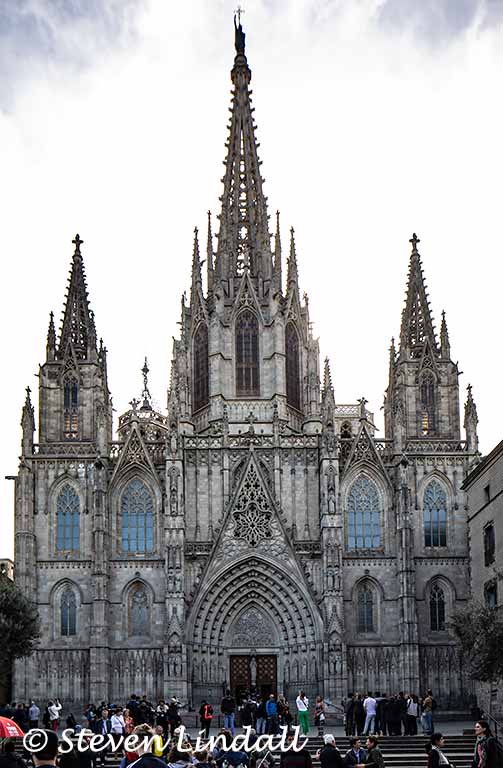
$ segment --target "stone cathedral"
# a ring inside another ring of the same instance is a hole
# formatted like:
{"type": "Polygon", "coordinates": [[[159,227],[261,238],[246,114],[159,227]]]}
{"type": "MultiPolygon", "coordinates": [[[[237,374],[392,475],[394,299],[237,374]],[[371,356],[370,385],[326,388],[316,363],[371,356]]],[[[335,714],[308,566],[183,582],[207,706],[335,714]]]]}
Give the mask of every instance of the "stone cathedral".
{"type": "Polygon", "coordinates": [[[385,437],[377,440],[372,415],[363,399],[348,405],[336,401],[328,360],[320,367],[318,340],[313,337],[307,295],[301,294],[294,231],[284,257],[278,216],[272,236],[257,147],[244,35],[240,22],[236,27],[232,101],[217,238],[213,237],[210,216],[204,254],[195,232],[189,302],[182,300],[179,338],[174,341],[166,414],[154,408],[144,368],[144,391],[113,429],[106,349],[99,338],[89,301],[80,236],[76,235],[61,328],[57,334],[51,312],[45,360],[40,367],[38,433],[29,391],[22,412],[22,455],[15,487],[16,581],[38,603],[44,635],[34,656],[15,664],[13,697],[18,701],[58,694],[65,703],[124,701],[133,693],[154,698],[175,695],[197,707],[203,697],[217,703],[227,686],[238,696],[250,689],[296,697],[299,688],[337,702],[349,691],[420,692],[432,687],[442,707],[463,707],[470,693],[448,626],[450,613],[469,598],[467,506],[461,483],[478,453],[476,408],[469,388],[464,414],[465,440],[460,439],[459,369],[452,359],[445,315],[437,335],[427,296],[417,238],[413,236],[399,342],[389,350],[389,376],[384,403],[385,437]]]}

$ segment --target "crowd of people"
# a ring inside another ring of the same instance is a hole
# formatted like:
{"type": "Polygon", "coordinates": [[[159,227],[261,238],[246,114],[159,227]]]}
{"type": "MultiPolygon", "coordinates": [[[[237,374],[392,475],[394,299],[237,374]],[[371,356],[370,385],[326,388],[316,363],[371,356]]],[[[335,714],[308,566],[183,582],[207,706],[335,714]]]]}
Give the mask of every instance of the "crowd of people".
{"type": "Polygon", "coordinates": [[[345,731],[347,736],[366,736],[371,734],[396,736],[405,735],[417,735],[419,724],[423,734],[430,736],[434,734],[434,712],[438,706],[432,692],[428,690],[424,696],[420,698],[414,694],[406,695],[402,692],[388,696],[379,692],[375,693],[369,692],[365,695],[359,693],[349,694],[347,700],[343,703],[345,731]]]}
{"type": "MultiPolygon", "coordinates": [[[[120,768],[188,768],[274,768],[275,756],[257,744],[250,752],[229,749],[237,724],[251,728],[249,745],[254,745],[260,735],[276,735],[282,726],[289,727],[288,740],[292,740],[295,735],[291,729],[294,719],[285,696],[246,694],[238,706],[231,692],[227,690],[218,707],[224,727],[217,732],[227,743],[220,742],[210,754],[205,749],[198,751],[191,739],[182,729],[181,703],[175,696],[168,702],[161,700],[155,705],[145,696],[132,695],[125,707],[101,702],[99,706],[88,705],[79,724],[71,713],[66,719],[66,727],[90,741],[94,735],[110,736],[105,746],[97,751],[77,752],[58,756],[58,768],[103,768],[111,751],[121,758],[120,768]],[[150,751],[124,752],[123,738],[132,735],[152,737],[150,751]],[[178,739],[183,734],[185,752],[178,749],[178,739]]],[[[350,738],[350,748],[343,754],[337,747],[334,735],[322,733],[327,711],[323,699],[318,696],[311,708],[304,692],[300,691],[295,703],[298,724],[303,734],[308,734],[310,713],[323,739],[323,747],[315,754],[322,768],[385,768],[385,762],[379,744],[379,736],[417,735],[419,721],[423,730],[430,737],[426,746],[429,768],[439,768],[452,766],[445,754],[443,733],[434,731],[433,713],[437,705],[430,689],[422,699],[412,695],[349,694],[344,704],[345,732],[350,738]]],[[[62,703],[56,698],[48,701],[43,712],[33,700],[28,707],[21,703],[0,707],[0,715],[13,719],[24,731],[43,726],[57,741],[62,703]]],[[[487,722],[481,718],[475,725],[476,742],[471,768],[503,768],[503,747],[493,735],[487,722]]],[[[313,758],[308,748],[298,751],[282,752],[279,756],[279,768],[312,768],[313,758]]],[[[26,768],[26,763],[15,753],[13,742],[8,742],[0,759],[0,768],[26,768]]],[[[215,714],[213,705],[203,700],[198,712],[202,731],[209,737],[215,714]]],[[[43,764],[32,755],[35,768],[43,764]]]]}

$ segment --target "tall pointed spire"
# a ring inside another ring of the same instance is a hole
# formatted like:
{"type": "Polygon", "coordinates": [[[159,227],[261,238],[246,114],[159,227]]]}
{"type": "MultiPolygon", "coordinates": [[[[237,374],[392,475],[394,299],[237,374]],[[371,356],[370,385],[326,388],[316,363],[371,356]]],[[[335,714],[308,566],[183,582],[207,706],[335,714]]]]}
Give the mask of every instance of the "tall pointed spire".
{"type": "Polygon", "coordinates": [[[60,335],[58,351],[58,357],[63,359],[70,345],[73,349],[77,359],[88,359],[94,352],[96,355],[96,334],[93,314],[90,308],[83,261],[80,247],[83,243],[78,233],[72,241],[75,245],[60,335]]]}
{"type": "Polygon", "coordinates": [[[287,293],[290,292],[292,286],[298,286],[298,270],[294,229],[292,226],[290,232],[290,249],[287,266],[287,293]]]}
{"type": "Polygon", "coordinates": [[[412,247],[409,267],[406,303],[403,311],[400,335],[400,352],[402,356],[420,357],[426,341],[430,343],[433,352],[437,351],[437,343],[422,270],[421,259],[417,246],[420,241],[415,232],[410,240],[412,247]]]}
{"type": "Polygon", "coordinates": [[[392,382],[393,380],[394,371],[395,367],[396,356],[395,341],[393,336],[390,343],[389,356],[389,381],[392,382]]]}
{"type": "Polygon", "coordinates": [[[468,452],[478,452],[478,436],[477,431],[478,417],[476,405],[473,398],[472,391],[472,385],[468,383],[467,392],[467,398],[464,411],[464,426],[466,434],[467,448],[468,452]]]}
{"type": "Polygon", "coordinates": [[[233,86],[227,155],[225,161],[224,190],[220,199],[222,204],[216,266],[220,277],[225,278],[240,274],[246,269],[254,276],[270,279],[272,275],[272,258],[266,199],[263,193],[258,150],[252,113],[250,84],[251,76],[245,53],[245,35],[242,28],[240,14],[237,22],[234,17],[236,54],[231,75],[233,86]]]}
{"type": "Polygon", "coordinates": [[[29,387],[26,387],[26,396],[22,411],[22,417],[21,421],[22,431],[22,450],[23,456],[33,453],[33,448],[35,425],[34,409],[31,400],[31,391],[29,387]]]}
{"type": "Polygon", "coordinates": [[[191,300],[191,306],[196,299],[197,289],[202,283],[201,270],[201,265],[197,226],[194,229],[194,243],[193,248],[192,271],[191,300]]]}
{"type": "Polygon", "coordinates": [[[46,350],[46,354],[47,360],[51,361],[55,359],[56,347],[56,335],[54,321],[54,314],[51,310],[47,338],[46,350]]]}
{"type": "Polygon", "coordinates": [[[450,358],[450,345],[449,336],[445,316],[445,312],[443,309],[442,314],[442,319],[440,333],[440,339],[441,353],[443,358],[450,358]]]}
{"type": "Polygon", "coordinates": [[[276,222],[275,239],[274,262],[274,276],[278,292],[282,292],[282,253],[280,231],[280,212],[276,210],[276,222]]]}
{"type": "Polygon", "coordinates": [[[207,238],[207,289],[208,295],[212,294],[214,279],[213,262],[214,258],[213,247],[213,241],[211,221],[211,212],[209,209],[207,213],[208,217],[207,238]]]}

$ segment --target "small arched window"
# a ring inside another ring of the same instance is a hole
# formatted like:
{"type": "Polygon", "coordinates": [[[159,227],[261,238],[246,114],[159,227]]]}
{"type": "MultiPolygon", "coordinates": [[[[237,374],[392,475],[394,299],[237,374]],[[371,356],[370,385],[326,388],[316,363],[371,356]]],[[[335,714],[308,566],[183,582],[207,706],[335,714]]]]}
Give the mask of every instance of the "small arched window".
{"type": "Polygon", "coordinates": [[[63,429],[64,439],[78,439],[79,433],[79,421],[78,417],[79,393],[78,382],[76,378],[72,377],[65,379],[63,387],[63,398],[64,402],[63,415],[63,429]]]}
{"type": "Polygon", "coordinates": [[[347,549],[366,549],[379,548],[381,544],[380,521],[380,499],[378,490],[374,482],[367,477],[361,475],[352,485],[348,494],[347,513],[347,524],[348,528],[347,543],[347,549]]]}
{"type": "Polygon", "coordinates": [[[375,609],[375,594],[373,589],[368,582],[364,582],[358,586],[357,597],[357,630],[358,634],[364,634],[376,632],[375,609]]]}
{"type": "Polygon", "coordinates": [[[79,551],[80,503],[78,495],[72,486],[65,484],[57,496],[56,509],[56,549],[60,551],[79,551]]]}
{"type": "Polygon", "coordinates": [[[194,335],[193,346],[193,409],[196,411],[208,404],[209,397],[209,368],[208,345],[208,329],[205,323],[200,323],[194,335]]]}
{"type": "Polygon", "coordinates": [[[292,322],[288,322],[286,326],[285,337],[286,367],[286,391],[288,404],[300,411],[301,408],[300,381],[300,368],[299,337],[296,328],[292,322]]]}
{"type": "Polygon", "coordinates": [[[77,604],[74,590],[70,586],[66,587],[61,596],[60,605],[60,620],[61,636],[71,636],[76,635],[76,622],[77,604]]]}
{"type": "Polygon", "coordinates": [[[258,321],[256,315],[248,310],[239,313],[236,323],[236,396],[259,396],[260,392],[259,365],[259,336],[258,321]]]}
{"type": "Polygon", "coordinates": [[[436,428],[435,397],[435,378],[431,372],[426,372],[421,378],[419,390],[420,396],[420,404],[421,432],[423,436],[435,434],[436,428]]]}
{"type": "Polygon", "coordinates": [[[444,547],[447,545],[446,536],[447,512],[447,499],[445,491],[442,487],[436,480],[432,480],[427,486],[424,493],[423,505],[424,525],[425,547],[444,547]]]}
{"type": "Polygon", "coordinates": [[[144,553],[153,552],[153,498],[149,489],[138,477],[129,482],[122,495],[121,502],[121,543],[123,552],[144,553]]]}
{"type": "Polygon", "coordinates": [[[430,594],[430,630],[437,632],[445,631],[445,597],[443,589],[436,583],[431,589],[430,594]]]}
{"type": "Polygon", "coordinates": [[[142,584],[138,584],[130,591],[129,606],[129,635],[137,637],[142,636],[148,636],[150,627],[150,610],[148,597],[146,587],[142,584]]]}

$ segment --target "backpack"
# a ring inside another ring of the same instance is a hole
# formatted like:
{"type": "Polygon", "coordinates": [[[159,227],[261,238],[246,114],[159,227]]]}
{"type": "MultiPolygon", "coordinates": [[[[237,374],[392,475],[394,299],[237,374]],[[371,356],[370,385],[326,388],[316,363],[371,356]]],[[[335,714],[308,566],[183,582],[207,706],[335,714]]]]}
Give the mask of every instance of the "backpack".
{"type": "Polygon", "coordinates": [[[495,768],[503,768],[503,746],[499,740],[495,737],[489,737],[488,743],[492,743],[494,750],[494,754],[495,762],[494,764],[495,768]]]}
{"type": "Polygon", "coordinates": [[[432,711],[434,711],[436,710],[438,705],[437,704],[436,700],[432,697],[431,698],[432,703],[431,706],[432,711]]]}

